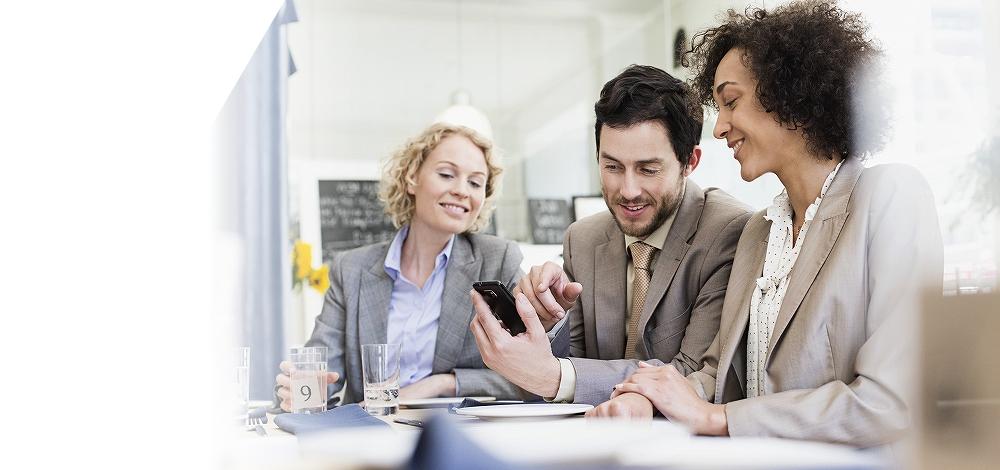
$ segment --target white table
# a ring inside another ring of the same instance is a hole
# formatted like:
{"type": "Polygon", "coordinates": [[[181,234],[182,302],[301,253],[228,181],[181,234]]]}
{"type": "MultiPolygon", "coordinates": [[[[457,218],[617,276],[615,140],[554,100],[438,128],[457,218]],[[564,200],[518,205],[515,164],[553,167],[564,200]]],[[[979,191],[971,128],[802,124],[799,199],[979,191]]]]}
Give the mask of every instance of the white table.
{"type": "Polygon", "coordinates": [[[605,462],[625,468],[700,468],[733,469],[756,468],[861,468],[890,467],[891,463],[849,448],[827,444],[768,438],[715,438],[689,435],[685,430],[662,418],[641,422],[573,417],[542,421],[484,421],[477,418],[448,415],[446,409],[401,409],[397,416],[381,417],[390,427],[346,429],[297,437],[275,427],[271,414],[265,428],[269,436],[261,437],[254,431],[234,430],[227,454],[227,467],[243,469],[348,469],[370,467],[395,468],[407,463],[421,433],[421,428],[392,422],[392,418],[399,417],[426,421],[437,415],[447,415],[464,435],[487,452],[511,462],[534,464],[571,464],[575,462],[605,462]]]}

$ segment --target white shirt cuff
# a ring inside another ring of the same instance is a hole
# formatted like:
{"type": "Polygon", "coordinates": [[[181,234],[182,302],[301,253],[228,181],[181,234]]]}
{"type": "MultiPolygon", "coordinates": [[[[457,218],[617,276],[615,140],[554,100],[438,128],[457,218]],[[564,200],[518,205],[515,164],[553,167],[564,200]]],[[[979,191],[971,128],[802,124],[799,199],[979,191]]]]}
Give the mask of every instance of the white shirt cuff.
{"type": "Polygon", "coordinates": [[[549,402],[560,403],[573,403],[575,396],[576,377],[575,369],[570,360],[563,358],[558,358],[560,363],[561,373],[560,384],[555,397],[550,399],[546,397],[545,400],[549,402]]]}

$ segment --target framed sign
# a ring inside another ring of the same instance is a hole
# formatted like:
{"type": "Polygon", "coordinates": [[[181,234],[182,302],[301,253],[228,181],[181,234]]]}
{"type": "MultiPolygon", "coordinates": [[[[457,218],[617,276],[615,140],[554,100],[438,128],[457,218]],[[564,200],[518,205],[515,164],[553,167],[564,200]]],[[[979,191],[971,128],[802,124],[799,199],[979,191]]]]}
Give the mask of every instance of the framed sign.
{"type": "Polygon", "coordinates": [[[569,208],[566,201],[561,199],[529,199],[529,219],[533,243],[538,244],[562,244],[564,234],[571,221],[569,208]]]}
{"type": "Polygon", "coordinates": [[[316,265],[322,263],[329,264],[333,256],[337,252],[389,239],[395,234],[396,230],[388,216],[384,214],[381,203],[377,198],[379,175],[377,163],[337,162],[301,164],[295,168],[297,174],[300,240],[313,246],[313,260],[316,265]]]}
{"type": "Polygon", "coordinates": [[[317,181],[320,222],[320,235],[323,264],[330,264],[335,254],[338,252],[393,239],[397,230],[391,220],[384,212],[382,203],[378,200],[377,196],[380,185],[378,181],[366,180],[344,180],[322,179],[317,181]]]}

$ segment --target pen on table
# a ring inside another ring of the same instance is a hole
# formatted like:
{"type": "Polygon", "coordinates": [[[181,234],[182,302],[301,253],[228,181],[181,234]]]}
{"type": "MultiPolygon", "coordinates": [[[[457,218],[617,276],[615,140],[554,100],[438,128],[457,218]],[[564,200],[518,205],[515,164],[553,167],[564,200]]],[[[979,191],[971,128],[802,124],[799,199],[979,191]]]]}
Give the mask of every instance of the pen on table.
{"type": "Polygon", "coordinates": [[[401,418],[394,418],[393,421],[397,423],[409,425],[423,428],[425,424],[424,422],[418,420],[401,418]]]}

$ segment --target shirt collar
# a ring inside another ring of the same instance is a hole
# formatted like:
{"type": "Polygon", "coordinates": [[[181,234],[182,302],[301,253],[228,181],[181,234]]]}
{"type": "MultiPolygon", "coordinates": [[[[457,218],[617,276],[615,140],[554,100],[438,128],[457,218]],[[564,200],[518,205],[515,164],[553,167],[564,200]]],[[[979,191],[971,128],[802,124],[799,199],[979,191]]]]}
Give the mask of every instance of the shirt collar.
{"type": "Polygon", "coordinates": [[[772,205],[768,207],[766,214],[764,217],[767,220],[772,222],[773,226],[780,227],[791,226],[792,222],[792,210],[789,198],[785,189],[772,200],[772,205]]]}
{"type": "MultiPolygon", "coordinates": [[[[389,248],[384,265],[386,272],[391,276],[393,280],[396,280],[401,270],[401,251],[402,245],[408,235],[409,225],[403,227],[398,231],[389,248]]],[[[455,235],[452,235],[447,244],[437,256],[435,264],[435,271],[446,266],[455,241],[455,235]]]]}
{"type": "Polygon", "coordinates": [[[828,189],[839,170],[846,159],[840,161],[827,177],[822,187],[820,196],[808,207],[804,218],[811,221],[814,217],[817,210],[828,189]]]}

